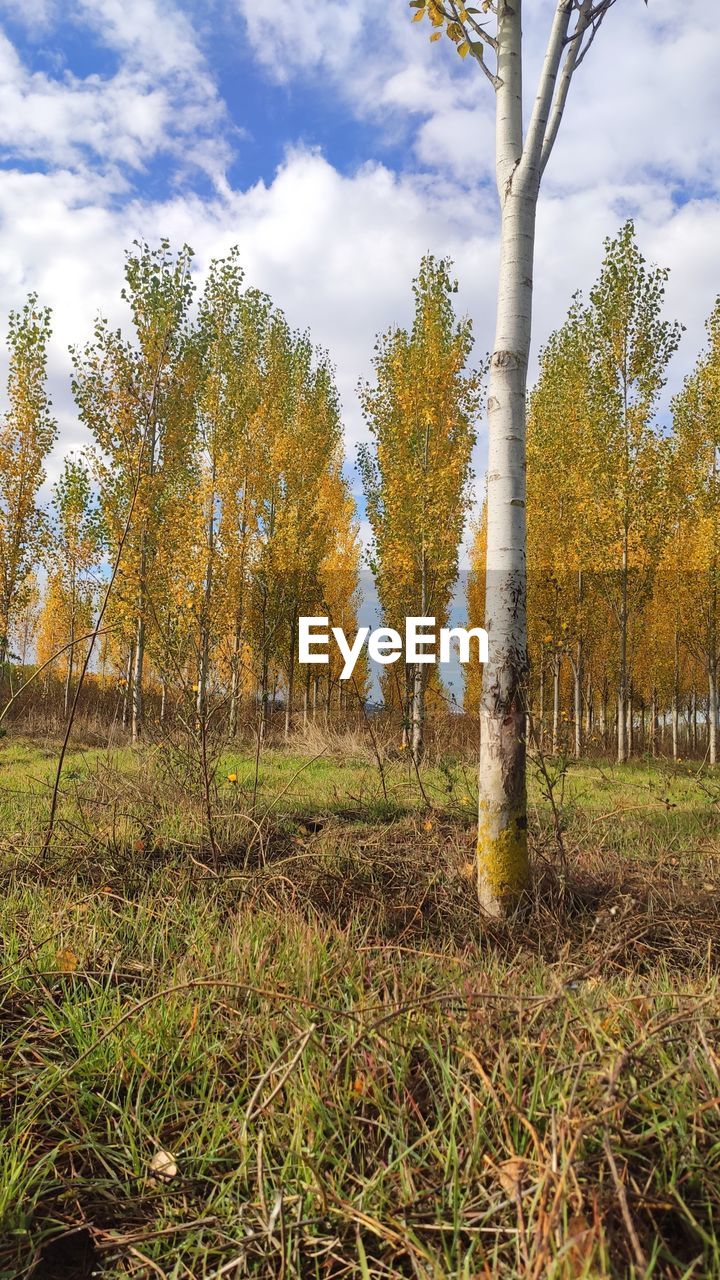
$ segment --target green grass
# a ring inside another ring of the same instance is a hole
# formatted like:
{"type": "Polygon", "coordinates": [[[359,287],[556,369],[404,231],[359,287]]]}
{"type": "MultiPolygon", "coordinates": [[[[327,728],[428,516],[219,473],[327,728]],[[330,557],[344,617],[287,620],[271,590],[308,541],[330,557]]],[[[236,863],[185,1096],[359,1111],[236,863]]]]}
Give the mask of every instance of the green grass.
{"type": "Polygon", "coordinates": [[[262,754],[257,787],[252,753],[223,756],[211,792],[211,819],[222,862],[214,868],[198,761],[182,749],[71,752],[66,763],[58,821],[50,851],[40,858],[56,755],[22,741],[0,751],[1,937],[0,1277],[143,1277],[484,1277],[720,1277],[720,1019],[718,1001],[718,783],[689,767],[573,765],[565,778],[560,816],[571,884],[557,874],[557,843],[542,780],[532,779],[536,897],[517,921],[492,928],[479,918],[468,878],[475,792],[472,766],[448,759],[422,773],[423,791],[404,760],[388,761],[384,792],[370,755],[317,759],[279,750],[262,754]],[[159,1150],[171,1154],[178,1172],[164,1180],[150,1166],[159,1150]]]}

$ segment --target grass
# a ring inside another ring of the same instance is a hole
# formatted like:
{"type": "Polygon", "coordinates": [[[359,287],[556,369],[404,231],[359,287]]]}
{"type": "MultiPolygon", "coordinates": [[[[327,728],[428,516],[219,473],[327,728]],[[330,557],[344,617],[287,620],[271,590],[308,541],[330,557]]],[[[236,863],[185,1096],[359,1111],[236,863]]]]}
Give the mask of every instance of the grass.
{"type": "Polygon", "coordinates": [[[456,758],[438,761],[417,779],[402,759],[387,761],[384,792],[371,756],[361,749],[314,758],[294,750],[264,752],[257,771],[252,753],[222,756],[211,792],[211,821],[223,860],[215,872],[198,762],[182,748],[75,752],[68,756],[53,846],[39,861],[54,767],[53,744],[5,743],[0,754],[1,851],[0,1077],[0,1277],[57,1280],[75,1277],[431,1277],[720,1277],[720,1081],[718,781],[688,765],[574,766],[555,783],[570,874],[559,874],[555,831],[541,775],[531,780],[535,897],[512,924],[491,926],[479,919],[470,882],[475,791],[471,766],[456,758]]]}

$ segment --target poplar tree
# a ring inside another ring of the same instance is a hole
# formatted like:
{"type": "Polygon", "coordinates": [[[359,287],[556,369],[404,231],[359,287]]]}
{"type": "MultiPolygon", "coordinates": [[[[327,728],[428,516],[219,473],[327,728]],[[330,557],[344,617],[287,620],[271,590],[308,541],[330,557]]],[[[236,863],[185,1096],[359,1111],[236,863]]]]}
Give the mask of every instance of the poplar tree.
{"type": "Polygon", "coordinates": [[[676,462],[686,494],[686,502],[679,534],[682,543],[684,565],[682,634],[684,643],[694,658],[705,666],[708,689],[708,755],[710,764],[716,764],[718,757],[718,672],[720,663],[720,302],[719,297],[707,323],[708,345],[673,403],[673,421],[677,439],[676,462]]]}
{"type": "Polygon", "coordinates": [[[512,908],[529,882],[525,753],[525,686],[527,670],[526,600],[525,403],[531,328],[536,213],[541,181],[559,131],[573,78],[615,0],[554,0],[545,53],[527,128],[523,120],[523,75],[522,0],[487,0],[467,9],[461,0],[409,0],[418,22],[426,16],[434,28],[431,41],[447,36],[463,59],[470,58],[495,92],[496,118],[495,167],[501,218],[496,333],[491,361],[488,401],[489,446],[486,623],[489,634],[489,662],[484,670],[479,781],[478,890],[484,910],[496,916],[512,908]]]}
{"type": "MultiPolygon", "coordinates": [[[[189,480],[188,462],[195,399],[192,378],[196,367],[188,341],[188,311],[193,293],[190,271],[192,252],[187,246],[174,256],[165,240],[155,250],[141,243],[126,257],[125,284],[122,294],[130,309],[135,336],[128,340],[101,318],[96,322],[94,340],[81,352],[73,352],[75,363],[73,386],[80,414],[96,440],[94,467],[100,486],[103,515],[113,545],[124,544],[118,587],[132,641],[128,667],[133,742],[138,740],[144,727],[143,687],[148,630],[153,618],[153,579],[173,532],[165,526],[166,513],[189,480]]],[[[174,511],[183,507],[175,501],[174,511]]]]}
{"type": "Polygon", "coordinates": [[[57,438],[57,427],[46,390],[47,348],[51,332],[49,308],[40,308],[36,294],[30,294],[22,310],[10,312],[8,333],[9,365],[7,384],[8,407],[0,424],[0,667],[8,662],[10,630],[26,604],[33,583],[32,572],[40,560],[43,547],[47,544],[47,521],[38,503],[38,494],[45,478],[45,462],[57,438]]]}
{"type": "Polygon", "coordinates": [[[51,576],[55,591],[63,600],[63,611],[67,620],[67,635],[63,642],[68,644],[65,668],[64,713],[69,712],[75,657],[76,637],[87,631],[87,622],[91,618],[95,588],[93,572],[98,566],[102,550],[103,530],[94,498],[89,470],[82,458],[66,457],[60,478],[53,487],[53,518],[52,559],[55,569],[51,576]]]}
{"type": "Polygon", "coordinates": [[[628,759],[628,714],[632,717],[630,690],[633,630],[637,628],[642,607],[649,597],[654,574],[668,530],[666,502],[669,456],[668,444],[655,420],[658,397],[665,383],[667,365],[678,346],[682,326],[661,318],[668,270],[647,265],[635,241],[634,223],[629,219],[614,239],[605,240],[606,254],[598,280],[590,294],[585,340],[591,357],[590,377],[594,404],[591,469],[595,503],[594,538],[603,558],[602,581],[618,620],[617,761],[628,759]]]}
{"type": "MultiPolygon", "coordinates": [[[[393,329],[377,342],[374,359],[375,385],[361,386],[361,401],[373,444],[361,446],[358,456],[374,543],[373,556],[379,598],[389,624],[403,630],[405,616],[435,617],[437,627],[445,625],[458,566],[458,551],[470,504],[471,458],[480,398],[480,373],[465,371],[473,343],[471,322],[455,318],[451,295],[458,289],[451,277],[451,263],[425,256],[413,286],[415,309],[412,331],[393,329]]],[[[423,752],[427,664],[414,663],[407,669],[407,697],[413,756],[419,761],[423,752]]]]}

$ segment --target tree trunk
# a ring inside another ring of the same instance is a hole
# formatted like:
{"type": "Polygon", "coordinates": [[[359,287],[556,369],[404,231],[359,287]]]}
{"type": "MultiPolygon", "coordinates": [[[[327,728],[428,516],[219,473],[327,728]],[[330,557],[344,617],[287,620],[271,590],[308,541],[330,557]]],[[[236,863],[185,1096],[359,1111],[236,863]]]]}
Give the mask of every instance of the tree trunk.
{"type": "Polygon", "coordinates": [[[586,687],[585,722],[585,739],[589,740],[594,730],[594,692],[592,680],[589,675],[586,687]]]}
{"type": "Polygon", "coordinates": [[[143,728],[143,677],[145,642],[145,625],[142,615],[137,620],[136,628],[135,653],[131,697],[132,716],[131,725],[131,737],[133,744],[140,740],[143,728]]]}
{"type": "Polygon", "coordinates": [[[544,749],[544,714],[545,692],[545,655],[544,646],[542,644],[540,654],[539,692],[538,742],[541,754],[544,749]]]}
{"type": "Polygon", "coordinates": [[[71,572],[71,597],[69,646],[67,662],[67,669],[64,694],[64,714],[67,719],[69,713],[74,662],[75,621],[76,603],[76,591],[75,570],[73,565],[71,572]]]}
{"type": "Polygon", "coordinates": [[[627,641],[628,617],[628,537],[626,528],[624,541],[621,580],[620,637],[619,674],[617,714],[617,763],[624,763],[629,755],[626,737],[627,713],[627,641]]]}
{"type": "Polygon", "coordinates": [[[196,709],[199,728],[203,731],[207,716],[207,688],[209,669],[210,635],[210,610],[213,584],[215,541],[215,511],[216,499],[215,492],[216,474],[214,460],[211,478],[211,491],[208,497],[207,530],[207,556],[200,626],[200,647],[198,667],[197,696],[196,709]]]}
{"type": "Polygon", "coordinates": [[[512,180],[522,149],[520,4],[503,7],[498,22],[500,41],[498,103],[498,187],[501,204],[501,256],[495,342],[490,368],[488,403],[489,449],[487,495],[486,626],[489,638],[489,659],[483,672],[479,783],[478,892],[481,905],[490,915],[501,916],[511,910],[529,883],[524,722],[527,663],[526,607],[525,421],[526,385],[531,326],[532,286],[537,189],[512,180]]]}
{"type": "Polygon", "coordinates": [[[711,660],[709,664],[708,679],[709,696],[708,701],[708,740],[709,762],[711,766],[717,764],[718,701],[717,680],[717,665],[716,661],[711,660]]]}
{"type": "MultiPolygon", "coordinates": [[[[425,698],[426,680],[425,665],[415,661],[413,673],[412,694],[412,727],[411,750],[416,765],[420,763],[424,750],[425,698]]],[[[419,616],[427,616],[427,563],[425,546],[423,545],[421,553],[421,595],[419,616]]],[[[429,446],[429,426],[426,426],[424,463],[427,471],[429,446]]]]}
{"type": "Polygon", "coordinates": [[[679,638],[677,629],[676,628],[674,639],[674,658],[673,681],[672,704],[672,746],[673,760],[677,760],[678,754],[679,722],[679,638]]]}
{"type": "Polygon", "coordinates": [[[575,759],[579,759],[582,754],[582,674],[583,670],[582,641],[578,640],[576,658],[574,669],[574,715],[575,719],[574,746],[575,759]]]}
{"type": "Polygon", "coordinates": [[[292,708],[294,693],[295,651],[295,641],[297,621],[297,615],[294,611],[292,619],[289,652],[289,665],[287,687],[287,698],[285,712],[284,736],[286,741],[289,739],[291,729],[292,717],[292,708]]]}
{"type": "Polygon", "coordinates": [[[553,660],[553,713],[551,747],[551,752],[553,756],[557,755],[559,750],[560,699],[561,661],[561,655],[559,650],[556,649],[553,660]]]}
{"type": "Polygon", "coordinates": [[[413,758],[418,765],[421,761],[424,751],[425,697],[425,669],[423,665],[415,662],[414,667],[412,702],[412,734],[411,747],[413,758]]]}
{"type": "Polygon", "coordinates": [[[129,648],[122,708],[122,723],[124,728],[128,728],[130,721],[130,707],[132,692],[132,688],[134,665],[134,642],[131,643],[129,648]]]}

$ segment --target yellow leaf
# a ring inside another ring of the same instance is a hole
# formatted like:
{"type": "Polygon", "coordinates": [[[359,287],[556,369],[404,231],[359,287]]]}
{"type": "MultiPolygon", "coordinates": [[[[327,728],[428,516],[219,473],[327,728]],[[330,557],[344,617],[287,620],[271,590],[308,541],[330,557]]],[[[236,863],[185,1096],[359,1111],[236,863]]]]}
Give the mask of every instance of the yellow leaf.
{"type": "Polygon", "coordinates": [[[61,949],[56,956],[56,966],[59,971],[65,973],[72,973],[76,971],[78,967],[78,958],[72,950],[68,949],[61,949]]]}
{"type": "Polygon", "coordinates": [[[457,51],[460,56],[464,59],[467,55],[469,51],[470,46],[468,41],[464,39],[457,47],[457,51]]]}
{"type": "Polygon", "coordinates": [[[413,16],[412,21],[414,22],[418,22],[424,18],[425,14],[425,10],[421,9],[413,16]]]}
{"type": "Polygon", "coordinates": [[[430,42],[432,43],[438,41],[442,35],[442,31],[438,31],[433,33],[430,37],[430,42]]]}

